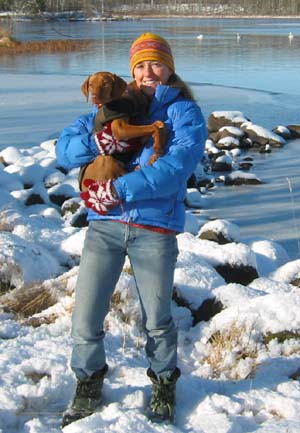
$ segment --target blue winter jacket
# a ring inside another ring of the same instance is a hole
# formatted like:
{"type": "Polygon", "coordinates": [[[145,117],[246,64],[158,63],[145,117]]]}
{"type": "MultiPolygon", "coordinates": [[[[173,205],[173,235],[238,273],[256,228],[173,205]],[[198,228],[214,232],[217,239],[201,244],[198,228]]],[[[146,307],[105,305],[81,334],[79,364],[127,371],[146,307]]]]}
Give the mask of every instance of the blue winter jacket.
{"type": "MultiPolygon", "coordinates": [[[[122,205],[114,208],[104,217],[90,210],[87,219],[111,219],[134,223],[161,227],[180,232],[184,231],[185,213],[184,201],[186,194],[186,184],[202,157],[207,133],[205,121],[199,106],[192,101],[182,97],[179,89],[163,85],[159,85],[152,100],[146,124],[159,120],[164,121],[168,132],[165,154],[152,165],[148,165],[149,159],[153,153],[152,139],[150,139],[135,160],[135,164],[139,165],[139,169],[122,176],[113,182],[119,196],[122,201],[122,205]]],[[[96,111],[87,115],[82,116],[71,125],[63,130],[56,145],[56,152],[58,163],[67,169],[78,167],[90,162],[99,155],[93,135],[93,128],[96,111]]]]}

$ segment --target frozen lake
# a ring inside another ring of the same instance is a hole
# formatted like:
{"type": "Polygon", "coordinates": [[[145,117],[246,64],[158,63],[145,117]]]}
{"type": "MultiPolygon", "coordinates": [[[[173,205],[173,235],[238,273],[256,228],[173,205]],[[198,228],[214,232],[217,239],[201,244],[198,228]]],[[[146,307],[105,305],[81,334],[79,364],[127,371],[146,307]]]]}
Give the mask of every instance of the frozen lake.
{"type": "MultiPolygon", "coordinates": [[[[143,31],[154,31],[168,38],[172,46],[178,72],[191,86],[206,117],[214,110],[240,110],[255,123],[271,129],[280,124],[300,123],[300,20],[210,19],[186,19],[154,20],[150,19],[130,22],[16,23],[16,35],[17,39],[88,38],[94,39],[95,43],[85,52],[30,56],[0,57],[0,150],[8,146],[28,147],[57,136],[60,130],[80,114],[90,109],[80,91],[80,87],[86,76],[97,70],[111,70],[129,80],[128,53],[131,41],[143,31]],[[290,42],[288,38],[289,31],[293,31],[294,39],[290,42]],[[197,39],[198,34],[203,34],[203,39],[197,39]],[[236,33],[241,34],[241,39],[237,40],[236,33]]],[[[293,140],[281,149],[264,156],[256,154],[252,171],[266,183],[260,187],[218,188],[209,193],[202,215],[227,219],[239,224],[243,238],[255,236],[277,240],[285,247],[292,258],[299,257],[299,244],[298,223],[300,209],[299,140],[293,140]],[[289,190],[287,178],[292,183],[292,195],[289,190]]]]}

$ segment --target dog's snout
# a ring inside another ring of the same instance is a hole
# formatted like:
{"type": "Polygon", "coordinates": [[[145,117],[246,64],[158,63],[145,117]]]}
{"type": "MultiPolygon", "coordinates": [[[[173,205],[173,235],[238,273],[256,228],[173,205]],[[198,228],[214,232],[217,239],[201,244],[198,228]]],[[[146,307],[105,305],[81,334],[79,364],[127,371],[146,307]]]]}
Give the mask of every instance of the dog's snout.
{"type": "Polygon", "coordinates": [[[107,102],[111,99],[111,91],[112,85],[110,80],[100,80],[97,82],[91,82],[89,87],[89,91],[91,99],[93,104],[103,104],[107,102]]]}

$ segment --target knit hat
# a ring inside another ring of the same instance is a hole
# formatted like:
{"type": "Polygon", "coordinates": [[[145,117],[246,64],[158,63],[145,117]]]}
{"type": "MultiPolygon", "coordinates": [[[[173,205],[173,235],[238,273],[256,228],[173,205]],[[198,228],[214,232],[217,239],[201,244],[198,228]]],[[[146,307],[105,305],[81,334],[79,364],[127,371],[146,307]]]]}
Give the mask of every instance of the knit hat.
{"type": "Polygon", "coordinates": [[[130,50],[130,69],[132,74],[135,67],[138,63],[145,61],[157,61],[162,63],[169,67],[169,68],[173,73],[175,70],[174,61],[170,45],[168,43],[165,39],[158,35],[151,33],[144,33],[135,40],[132,44],[130,50]]]}

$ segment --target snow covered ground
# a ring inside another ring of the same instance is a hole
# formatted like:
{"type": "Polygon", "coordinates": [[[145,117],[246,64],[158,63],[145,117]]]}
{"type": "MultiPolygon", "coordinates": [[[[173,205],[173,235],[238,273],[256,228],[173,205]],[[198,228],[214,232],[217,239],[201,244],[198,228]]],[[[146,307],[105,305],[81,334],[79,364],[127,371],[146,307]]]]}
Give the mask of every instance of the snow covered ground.
{"type": "MultiPolygon", "coordinates": [[[[300,314],[300,293],[297,284],[300,271],[300,260],[291,260],[286,250],[276,242],[266,239],[243,238],[237,225],[220,219],[213,223],[213,229],[224,233],[235,241],[224,245],[198,238],[198,233],[210,223],[195,217],[190,208],[187,212],[186,232],[178,236],[180,253],[175,274],[175,286],[178,297],[185,300],[185,307],[173,301],[173,315],[179,330],[179,366],[183,372],[177,387],[177,420],[175,425],[157,425],[148,421],[142,412],[150,396],[150,384],[145,372],[147,365],[143,348],[144,338],[140,323],[140,312],[129,264],[124,267],[106,323],[106,342],[109,371],[104,383],[104,405],[100,412],[66,427],[64,433],[152,432],[213,433],[298,433],[300,429],[300,314]],[[223,264],[234,266],[253,266],[259,276],[247,285],[226,282],[215,268],[223,264]],[[206,322],[194,323],[193,314],[206,299],[219,301],[223,306],[221,311],[206,322]]],[[[69,403],[75,388],[75,379],[69,367],[71,348],[70,325],[74,296],[73,292],[86,227],[74,227],[74,215],[68,209],[62,217],[60,207],[49,200],[51,195],[67,193],[72,197],[68,203],[78,205],[75,215],[81,216],[85,211],[78,198],[77,169],[65,174],[57,169],[53,139],[32,147],[6,147],[0,154],[8,165],[0,165],[0,278],[1,282],[0,345],[0,433],[55,433],[60,431],[61,414],[69,403]],[[40,306],[40,312],[34,314],[33,306],[40,306]],[[31,204],[39,196],[41,203],[31,204]]],[[[203,199],[190,189],[187,199],[197,204],[203,199]]]]}

